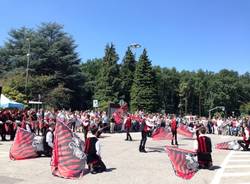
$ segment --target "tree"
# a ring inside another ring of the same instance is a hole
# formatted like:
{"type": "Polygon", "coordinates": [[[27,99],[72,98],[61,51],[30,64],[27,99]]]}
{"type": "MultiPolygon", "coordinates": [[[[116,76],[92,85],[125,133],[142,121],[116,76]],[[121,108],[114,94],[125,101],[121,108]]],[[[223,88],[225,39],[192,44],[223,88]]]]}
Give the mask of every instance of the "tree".
{"type": "Polygon", "coordinates": [[[69,89],[64,87],[63,84],[59,84],[58,87],[57,87],[50,91],[47,97],[48,98],[48,102],[47,103],[52,107],[60,109],[65,108],[71,108],[70,102],[72,97],[73,96],[69,93],[73,92],[69,89]]]}
{"type": "Polygon", "coordinates": [[[179,97],[178,93],[179,91],[178,86],[179,88],[179,75],[175,68],[170,69],[166,68],[155,67],[154,69],[156,73],[156,77],[158,89],[158,93],[160,101],[160,105],[163,110],[168,113],[178,113],[179,97]]]}
{"type": "Polygon", "coordinates": [[[85,86],[86,100],[87,109],[93,108],[92,107],[92,103],[94,99],[95,91],[97,84],[98,79],[99,81],[102,65],[103,67],[103,63],[102,59],[91,59],[93,60],[88,60],[84,63],[81,64],[81,71],[84,76],[85,76],[86,80],[85,86]]]}
{"type": "MultiPolygon", "coordinates": [[[[30,44],[30,51],[29,82],[27,87],[28,97],[30,99],[36,99],[38,91],[42,95],[45,103],[49,103],[49,99],[48,94],[60,85],[62,85],[65,89],[69,89],[70,101],[64,104],[74,109],[86,107],[85,100],[85,89],[84,87],[85,79],[80,70],[80,60],[77,53],[75,52],[76,46],[72,37],[63,31],[63,26],[56,23],[42,23],[36,30],[25,28],[11,30],[9,34],[10,38],[0,50],[0,61],[5,60],[4,66],[6,66],[9,71],[13,73],[14,70],[22,70],[24,75],[26,70],[28,46],[30,44]],[[35,79],[46,86],[37,87],[35,79]],[[43,82],[39,79],[46,79],[43,82]]],[[[18,91],[24,94],[25,79],[18,86],[18,91]]]]}
{"type": "Polygon", "coordinates": [[[120,96],[122,96],[126,102],[130,105],[130,102],[131,98],[130,93],[132,86],[134,75],[136,64],[136,62],[135,57],[130,48],[129,46],[128,48],[123,59],[123,61],[121,67],[120,73],[121,79],[121,92],[120,96]]]}
{"type": "Polygon", "coordinates": [[[250,115],[250,102],[249,102],[245,104],[243,104],[240,106],[240,110],[241,114],[250,115]]]}
{"type": "Polygon", "coordinates": [[[136,68],[135,73],[133,85],[132,84],[131,99],[132,111],[134,111],[138,109],[142,109],[148,112],[156,112],[158,109],[157,91],[156,82],[155,78],[156,78],[155,72],[153,71],[150,60],[148,58],[146,49],[144,49],[142,54],[139,59],[138,63],[136,64],[136,68]]]}
{"type": "Polygon", "coordinates": [[[25,101],[25,95],[12,88],[9,86],[4,86],[3,90],[3,94],[7,95],[5,96],[15,101],[22,103],[25,101]]]}
{"type": "Polygon", "coordinates": [[[117,62],[119,59],[118,55],[116,52],[114,45],[111,42],[110,46],[109,44],[106,45],[105,52],[102,63],[103,65],[100,72],[100,76],[98,79],[96,89],[95,98],[100,101],[99,105],[101,109],[106,108],[109,102],[119,103],[118,102],[119,100],[120,86],[119,69],[117,62]]]}

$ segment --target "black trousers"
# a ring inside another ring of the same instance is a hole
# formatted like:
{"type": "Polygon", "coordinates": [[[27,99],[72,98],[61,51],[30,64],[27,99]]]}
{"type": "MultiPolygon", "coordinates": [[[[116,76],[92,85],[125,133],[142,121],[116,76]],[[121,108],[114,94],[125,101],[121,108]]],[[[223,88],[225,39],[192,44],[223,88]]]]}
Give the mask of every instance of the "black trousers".
{"type": "Polygon", "coordinates": [[[212,160],[211,153],[199,153],[198,151],[197,155],[198,159],[199,167],[203,169],[206,169],[212,166],[212,160]]]}
{"type": "Polygon", "coordinates": [[[145,146],[147,138],[147,132],[143,131],[141,133],[142,140],[141,138],[139,150],[142,151],[140,150],[145,150],[145,146]]]}
{"type": "Polygon", "coordinates": [[[86,126],[83,126],[83,130],[85,141],[87,138],[88,130],[88,126],[84,127],[86,126]]]}
{"type": "Polygon", "coordinates": [[[128,140],[132,141],[132,138],[130,134],[130,128],[128,126],[126,129],[126,136],[127,134],[126,140],[128,140]]]}
{"type": "Polygon", "coordinates": [[[3,123],[4,124],[0,124],[0,133],[2,141],[5,141],[6,139],[6,133],[5,128],[5,124],[3,123]]]}
{"type": "Polygon", "coordinates": [[[98,173],[105,171],[106,171],[106,166],[102,160],[100,159],[98,159],[97,162],[96,161],[93,165],[93,170],[97,172],[98,173]]]}
{"type": "Polygon", "coordinates": [[[173,140],[174,141],[175,139],[175,144],[177,145],[178,144],[177,139],[177,130],[171,130],[172,134],[172,144],[174,144],[173,140]]]}
{"type": "Polygon", "coordinates": [[[246,142],[242,140],[238,140],[238,142],[245,152],[246,150],[247,152],[249,145],[249,143],[246,143],[246,142]]]}
{"type": "Polygon", "coordinates": [[[48,145],[44,145],[44,152],[43,152],[45,156],[50,157],[52,156],[52,153],[53,149],[49,146],[48,145]]]}

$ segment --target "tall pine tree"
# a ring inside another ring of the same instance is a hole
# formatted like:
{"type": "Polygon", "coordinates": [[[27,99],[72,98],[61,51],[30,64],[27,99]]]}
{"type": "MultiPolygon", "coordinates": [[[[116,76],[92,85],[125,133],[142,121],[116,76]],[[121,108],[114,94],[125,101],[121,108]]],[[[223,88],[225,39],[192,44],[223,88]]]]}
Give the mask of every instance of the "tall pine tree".
{"type": "Polygon", "coordinates": [[[111,45],[107,44],[105,50],[105,55],[103,58],[103,65],[101,69],[100,77],[98,78],[95,96],[95,99],[99,100],[100,108],[106,108],[109,102],[113,102],[116,103],[119,101],[120,81],[121,81],[119,77],[119,67],[117,63],[119,59],[118,55],[116,52],[114,45],[111,43],[111,45]]]}
{"type": "Polygon", "coordinates": [[[126,102],[130,105],[131,95],[130,97],[130,92],[132,87],[134,75],[136,64],[135,56],[134,55],[129,47],[128,48],[124,57],[123,60],[121,67],[120,76],[121,74],[121,87],[122,91],[121,92],[121,96],[124,100],[126,102]]]}
{"type": "Polygon", "coordinates": [[[157,96],[157,89],[155,73],[152,68],[151,62],[148,57],[146,49],[144,49],[142,54],[139,59],[138,64],[137,62],[135,73],[133,85],[132,84],[131,101],[132,111],[134,111],[138,109],[142,109],[146,111],[147,112],[155,112],[159,109],[157,109],[158,105],[157,96]]]}

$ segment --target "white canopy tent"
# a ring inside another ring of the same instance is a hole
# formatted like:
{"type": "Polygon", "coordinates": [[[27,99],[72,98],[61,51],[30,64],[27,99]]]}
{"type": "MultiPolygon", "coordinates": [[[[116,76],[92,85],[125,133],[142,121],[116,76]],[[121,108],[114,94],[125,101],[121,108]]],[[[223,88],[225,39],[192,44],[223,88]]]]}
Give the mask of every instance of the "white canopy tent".
{"type": "Polygon", "coordinates": [[[1,94],[0,103],[0,108],[13,108],[22,109],[24,108],[24,104],[16,102],[6,97],[5,95],[1,94]]]}

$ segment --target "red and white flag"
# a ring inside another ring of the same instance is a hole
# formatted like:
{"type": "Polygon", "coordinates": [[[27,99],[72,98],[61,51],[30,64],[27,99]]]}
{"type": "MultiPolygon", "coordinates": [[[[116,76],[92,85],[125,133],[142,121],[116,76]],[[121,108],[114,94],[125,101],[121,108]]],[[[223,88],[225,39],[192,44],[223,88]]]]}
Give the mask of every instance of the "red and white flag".
{"type": "Polygon", "coordinates": [[[165,128],[161,127],[159,128],[157,128],[152,134],[152,139],[155,140],[170,140],[172,139],[172,135],[171,132],[166,130],[165,128]]]}
{"type": "Polygon", "coordinates": [[[18,128],[16,133],[15,138],[10,150],[9,155],[10,159],[13,160],[20,160],[34,158],[38,157],[40,155],[37,153],[37,149],[35,141],[35,134],[32,133],[22,128],[18,128]]]}
{"type": "Polygon", "coordinates": [[[167,146],[166,149],[167,152],[170,160],[171,162],[176,175],[184,179],[191,179],[195,174],[198,170],[198,167],[199,165],[195,155],[196,153],[191,151],[178,148],[174,147],[167,146]]]}
{"type": "Polygon", "coordinates": [[[190,131],[188,127],[189,126],[187,126],[183,124],[181,124],[177,129],[177,133],[178,133],[189,138],[193,138],[193,132],[190,131]]]}
{"type": "Polygon", "coordinates": [[[232,150],[240,150],[241,147],[237,141],[238,140],[236,140],[232,141],[224,142],[216,144],[215,148],[217,149],[232,150]]]}
{"type": "Polygon", "coordinates": [[[51,163],[51,166],[52,174],[56,176],[71,179],[78,178],[84,175],[86,160],[86,156],[84,152],[84,142],[63,123],[64,122],[57,121],[55,131],[54,147],[53,152],[51,163]]]}

